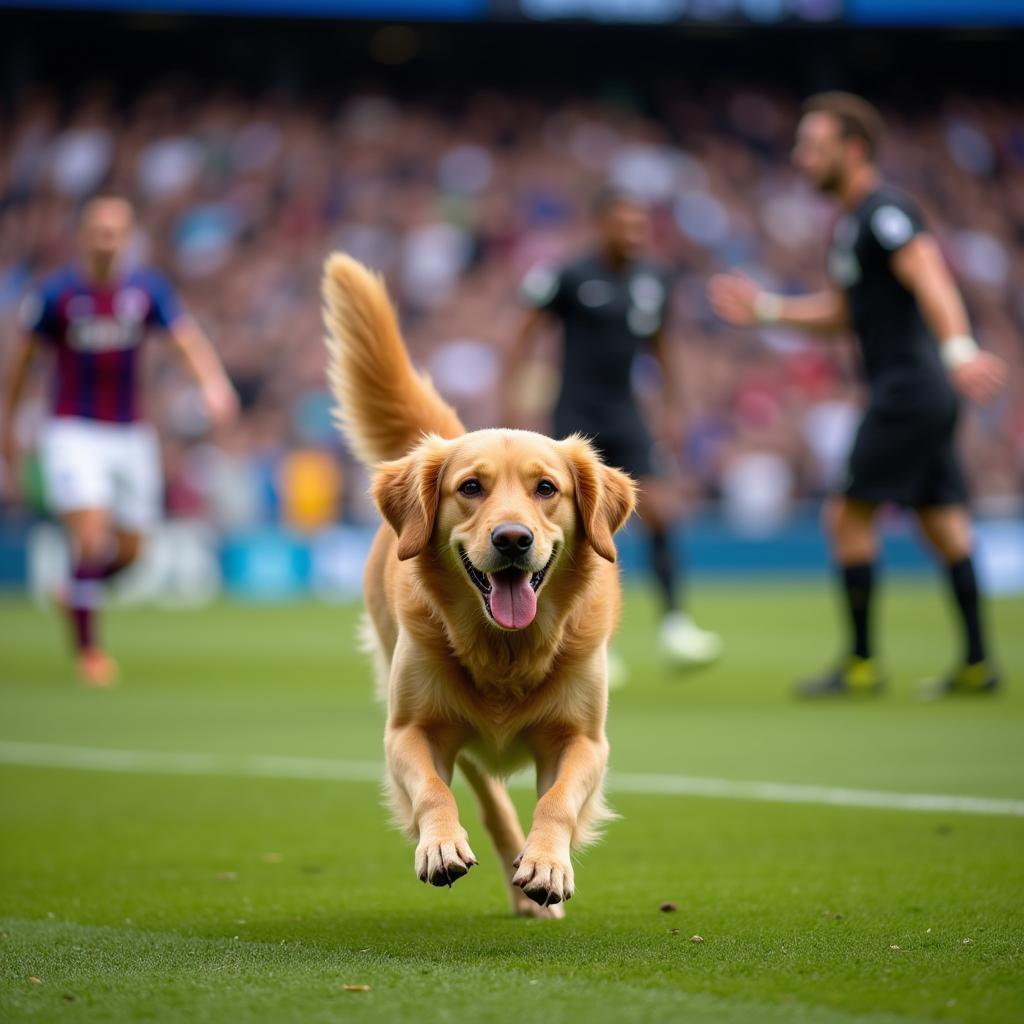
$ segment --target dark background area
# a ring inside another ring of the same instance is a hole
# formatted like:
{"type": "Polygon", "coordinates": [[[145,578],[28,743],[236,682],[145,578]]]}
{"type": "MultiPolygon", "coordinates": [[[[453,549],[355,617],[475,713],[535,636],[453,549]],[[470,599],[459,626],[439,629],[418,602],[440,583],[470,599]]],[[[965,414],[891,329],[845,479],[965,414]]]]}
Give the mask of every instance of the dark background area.
{"type": "Polygon", "coordinates": [[[9,10],[0,13],[0,61],[4,102],[13,103],[29,83],[43,81],[69,91],[89,80],[112,77],[122,97],[157,78],[169,76],[195,82],[230,81],[235,89],[262,93],[273,88],[293,97],[329,93],[334,89],[383,88],[408,100],[423,90],[457,104],[470,91],[492,88],[554,97],[592,91],[638,100],[655,109],[681,87],[705,93],[713,103],[717,80],[724,74],[802,92],[840,86],[885,99],[912,112],[933,103],[935,88],[1006,99],[1024,94],[1019,62],[1024,33],[1011,29],[868,29],[845,26],[739,27],[678,25],[638,26],[574,23],[415,23],[153,14],[9,10]]]}

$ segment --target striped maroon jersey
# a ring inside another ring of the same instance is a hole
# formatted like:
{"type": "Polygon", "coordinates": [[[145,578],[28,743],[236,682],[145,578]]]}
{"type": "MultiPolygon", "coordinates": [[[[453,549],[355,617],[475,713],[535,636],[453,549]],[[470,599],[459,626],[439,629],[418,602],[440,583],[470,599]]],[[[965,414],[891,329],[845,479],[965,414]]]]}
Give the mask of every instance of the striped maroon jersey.
{"type": "Polygon", "coordinates": [[[88,281],[77,267],[69,266],[49,276],[27,295],[22,306],[22,327],[55,348],[56,368],[53,395],[53,415],[60,417],[75,417],[117,423],[135,422],[141,418],[138,384],[141,343],[152,328],[169,329],[182,313],[173,290],[164,278],[152,270],[135,270],[106,285],[98,285],[88,281]]]}

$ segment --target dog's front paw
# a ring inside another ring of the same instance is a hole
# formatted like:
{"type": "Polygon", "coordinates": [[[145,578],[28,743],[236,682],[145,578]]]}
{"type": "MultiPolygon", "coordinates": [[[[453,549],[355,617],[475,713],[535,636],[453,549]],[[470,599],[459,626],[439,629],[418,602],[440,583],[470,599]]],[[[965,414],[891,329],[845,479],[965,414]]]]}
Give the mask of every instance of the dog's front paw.
{"type": "Polygon", "coordinates": [[[415,870],[418,878],[435,886],[450,886],[469,871],[478,862],[468,843],[468,839],[463,829],[461,838],[446,838],[430,837],[420,842],[415,853],[415,870]]]}
{"type": "Polygon", "coordinates": [[[569,900],[574,894],[574,875],[568,856],[562,858],[534,848],[528,842],[523,852],[514,863],[516,870],[511,883],[522,889],[526,896],[543,908],[569,900]]]}

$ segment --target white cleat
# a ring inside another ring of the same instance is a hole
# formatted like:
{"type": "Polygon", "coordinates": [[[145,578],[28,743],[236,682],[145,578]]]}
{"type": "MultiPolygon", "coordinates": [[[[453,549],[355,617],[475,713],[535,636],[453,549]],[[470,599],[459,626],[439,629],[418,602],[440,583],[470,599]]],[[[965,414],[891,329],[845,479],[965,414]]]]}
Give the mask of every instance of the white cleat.
{"type": "Polygon", "coordinates": [[[723,649],[722,640],[718,634],[699,628],[685,613],[675,612],[666,615],[661,624],[659,632],[659,638],[662,649],[673,663],[680,667],[698,667],[710,664],[719,658],[723,649]]]}

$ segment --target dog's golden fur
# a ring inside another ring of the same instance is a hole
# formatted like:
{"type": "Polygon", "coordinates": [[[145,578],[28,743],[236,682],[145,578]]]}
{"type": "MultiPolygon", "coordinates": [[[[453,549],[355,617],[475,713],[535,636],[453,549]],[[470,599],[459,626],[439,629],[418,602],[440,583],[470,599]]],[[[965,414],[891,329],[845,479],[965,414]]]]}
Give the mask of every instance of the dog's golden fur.
{"type": "Polygon", "coordinates": [[[415,869],[421,880],[449,885],[477,863],[448,784],[457,763],[476,793],[482,817],[505,867],[513,909],[522,915],[562,916],[560,903],[574,894],[570,849],[592,839],[610,814],[601,794],[606,761],[607,645],[619,615],[620,594],[612,535],[634,510],[634,486],[626,475],[602,464],[584,438],[557,440],[515,429],[466,432],[457,415],[411,365],[382,282],[352,258],[337,253],[327,260],[323,283],[330,381],[338,401],[340,422],[353,451],[376,471],[371,491],[385,520],[374,541],[365,574],[365,600],[378,652],[387,707],[386,746],[389,794],[398,821],[416,842],[415,869]],[[532,760],[537,767],[538,798],[529,835],[525,839],[502,778],[532,760]],[[503,578],[510,578],[531,607],[527,584],[536,594],[535,614],[522,628],[502,627],[491,607],[503,578]],[[528,552],[510,565],[495,547],[493,530],[506,523],[528,528],[534,540],[528,552]]]}

